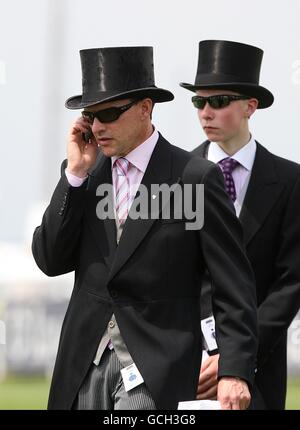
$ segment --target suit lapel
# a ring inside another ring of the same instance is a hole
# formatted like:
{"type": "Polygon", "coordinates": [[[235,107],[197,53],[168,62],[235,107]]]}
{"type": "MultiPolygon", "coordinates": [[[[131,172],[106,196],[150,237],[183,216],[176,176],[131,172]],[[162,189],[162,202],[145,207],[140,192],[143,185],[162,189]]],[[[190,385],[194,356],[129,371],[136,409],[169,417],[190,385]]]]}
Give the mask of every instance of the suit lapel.
{"type": "Polygon", "coordinates": [[[193,155],[197,155],[203,158],[207,158],[207,153],[210,141],[208,141],[208,140],[204,142],[194,150],[192,152],[193,155]]]}
{"type": "Polygon", "coordinates": [[[243,227],[245,244],[248,245],[251,240],[258,231],[279,197],[284,187],[283,183],[280,183],[275,169],[273,155],[258,143],[257,144],[257,150],[248,187],[241,212],[239,217],[243,227]]]}
{"type": "MultiPolygon", "coordinates": [[[[113,278],[130,257],[144,238],[156,220],[151,218],[145,219],[139,219],[135,220],[131,219],[129,214],[124,226],[123,230],[115,256],[112,268],[109,276],[109,280],[113,278]]],[[[151,184],[159,184],[166,183],[171,185],[172,181],[171,174],[172,163],[171,156],[170,145],[160,134],[160,136],[153,152],[141,183],[148,188],[149,202],[150,205],[151,195],[150,190],[151,184]]]]}
{"type": "MultiPolygon", "coordinates": [[[[257,149],[251,175],[241,212],[239,218],[243,228],[245,245],[248,245],[251,240],[258,231],[282,192],[284,186],[279,182],[274,163],[273,155],[257,142],[257,149]]],[[[198,155],[207,159],[207,152],[210,141],[206,141],[193,151],[193,155],[198,155]]]]}

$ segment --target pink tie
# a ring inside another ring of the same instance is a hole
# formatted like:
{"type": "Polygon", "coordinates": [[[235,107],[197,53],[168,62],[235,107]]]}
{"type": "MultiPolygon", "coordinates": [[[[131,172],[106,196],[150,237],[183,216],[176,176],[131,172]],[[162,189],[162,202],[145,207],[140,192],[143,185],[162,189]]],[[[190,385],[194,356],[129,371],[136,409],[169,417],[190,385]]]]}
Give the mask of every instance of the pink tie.
{"type": "Polygon", "coordinates": [[[115,176],[116,180],[115,184],[116,212],[120,225],[124,223],[127,217],[129,210],[129,181],[127,175],[129,169],[131,164],[126,158],[120,157],[115,161],[114,166],[116,170],[116,174],[115,176]]]}

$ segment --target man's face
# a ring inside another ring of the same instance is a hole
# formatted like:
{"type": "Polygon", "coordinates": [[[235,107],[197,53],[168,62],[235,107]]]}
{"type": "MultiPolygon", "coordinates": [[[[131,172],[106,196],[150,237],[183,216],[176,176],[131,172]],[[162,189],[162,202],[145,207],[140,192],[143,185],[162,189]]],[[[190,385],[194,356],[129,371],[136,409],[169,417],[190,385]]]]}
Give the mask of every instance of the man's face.
{"type": "MultiPolygon", "coordinates": [[[[256,104],[255,99],[249,99],[253,101],[251,102],[248,100],[237,100],[233,101],[226,107],[219,109],[213,109],[207,101],[203,109],[198,109],[198,115],[202,126],[209,140],[217,142],[224,142],[224,143],[236,138],[243,133],[246,127],[248,127],[248,117],[253,111],[251,108],[249,111],[249,102],[256,104]]],[[[221,90],[201,90],[197,91],[197,95],[206,97],[216,95],[239,95],[238,93],[231,91],[221,90]]]]}
{"type": "MultiPolygon", "coordinates": [[[[91,127],[96,140],[103,153],[108,157],[117,156],[125,156],[148,137],[146,134],[149,127],[152,102],[150,99],[144,99],[132,105],[129,109],[122,113],[117,120],[110,122],[102,122],[95,118],[91,127]]],[[[85,111],[95,112],[113,107],[118,107],[126,105],[130,103],[131,99],[125,99],[123,100],[113,101],[96,105],[85,109],[85,111]]]]}

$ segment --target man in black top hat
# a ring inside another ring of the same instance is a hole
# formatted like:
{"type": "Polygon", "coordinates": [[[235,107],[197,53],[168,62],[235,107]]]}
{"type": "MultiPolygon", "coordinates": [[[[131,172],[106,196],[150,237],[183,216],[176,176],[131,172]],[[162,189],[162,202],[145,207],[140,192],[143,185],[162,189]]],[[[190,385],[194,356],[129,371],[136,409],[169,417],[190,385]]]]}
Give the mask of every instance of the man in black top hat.
{"type": "MultiPolygon", "coordinates": [[[[193,151],[195,155],[203,157],[218,164],[223,172],[226,189],[234,204],[236,213],[240,220],[244,231],[244,241],[249,259],[255,274],[258,306],[259,344],[255,382],[257,386],[253,401],[253,408],[283,409],[285,405],[287,369],[286,359],[287,349],[287,329],[298,311],[300,303],[300,224],[298,215],[300,208],[300,165],[273,155],[255,140],[249,130],[249,120],[257,109],[267,108],[273,104],[273,95],[265,88],[259,85],[259,77],[263,51],[256,47],[240,43],[220,40],[206,40],[199,43],[199,58],[195,84],[180,83],[181,86],[196,93],[191,99],[198,112],[199,119],[208,139],[193,151]]],[[[215,398],[219,355],[215,344],[208,359],[202,363],[199,381],[198,399],[215,398]]],[[[212,310],[210,298],[211,283],[207,272],[202,294],[201,301],[204,320],[212,315],[212,310]]]]}
{"type": "Polygon", "coordinates": [[[215,290],[212,298],[215,308],[218,342],[223,355],[220,360],[218,393],[221,406],[228,409],[246,409],[250,400],[249,390],[254,376],[256,349],[256,313],[254,281],[250,265],[243,251],[241,230],[224,188],[222,174],[215,165],[171,145],[155,129],[151,122],[152,104],[173,100],[173,95],[169,91],[157,88],[154,83],[152,47],[86,49],[81,52],[83,94],[67,99],[66,106],[71,109],[84,109],[82,116],[75,121],[69,133],[67,163],[63,164],[62,175],[40,225],[34,233],[32,249],[37,265],[50,277],[75,270],[75,284],[63,325],[51,387],[48,408],[53,409],[176,409],[179,401],[195,399],[202,354],[199,305],[200,281],[206,267],[214,274],[215,290]],[[204,184],[204,200],[205,222],[202,229],[187,229],[186,217],[175,217],[173,210],[166,218],[162,211],[169,206],[190,186],[190,199],[184,199],[187,206],[201,202],[198,184],[204,184]],[[154,184],[168,186],[173,190],[155,215],[146,208],[142,218],[136,218],[138,202],[142,206],[139,193],[146,192],[146,203],[160,202],[160,194],[152,191],[154,184]],[[111,204],[113,217],[105,209],[111,204]]]}

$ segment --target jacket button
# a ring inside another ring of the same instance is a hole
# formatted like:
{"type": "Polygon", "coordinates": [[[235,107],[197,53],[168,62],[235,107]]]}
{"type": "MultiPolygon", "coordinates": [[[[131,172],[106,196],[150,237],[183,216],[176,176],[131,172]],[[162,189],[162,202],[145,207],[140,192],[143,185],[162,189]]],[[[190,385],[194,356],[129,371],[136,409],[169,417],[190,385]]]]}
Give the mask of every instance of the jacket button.
{"type": "Polygon", "coordinates": [[[115,324],[114,321],[109,321],[109,326],[110,328],[114,328],[115,324]]]}

